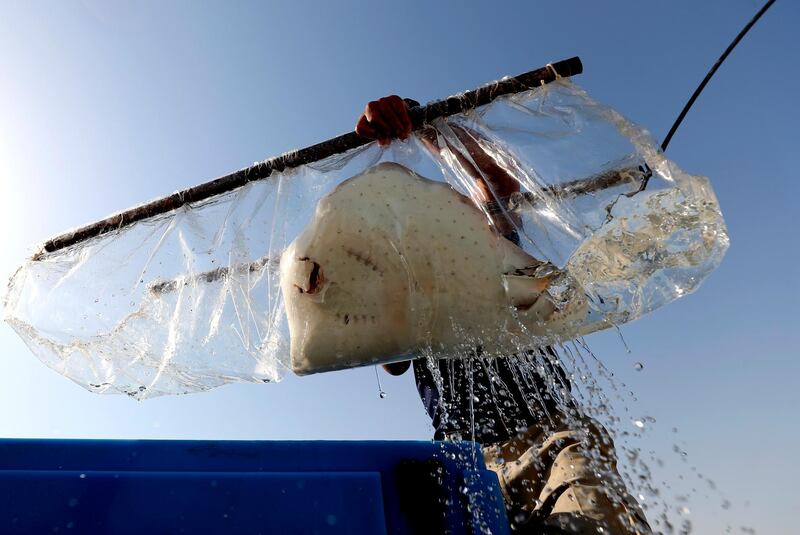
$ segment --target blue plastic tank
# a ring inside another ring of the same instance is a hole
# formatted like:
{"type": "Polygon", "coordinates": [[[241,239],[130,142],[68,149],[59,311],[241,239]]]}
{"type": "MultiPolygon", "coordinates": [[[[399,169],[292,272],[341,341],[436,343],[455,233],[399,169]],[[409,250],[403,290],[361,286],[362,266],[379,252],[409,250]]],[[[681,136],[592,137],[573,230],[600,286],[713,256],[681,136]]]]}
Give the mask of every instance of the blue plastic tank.
{"type": "Polygon", "coordinates": [[[496,475],[486,469],[478,448],[474,443],[407,442],[253,441],[128,441],[106,440],[36,440],[0,439],[0,533],[127,534],[443,534],[510,533],[496,475]]]}

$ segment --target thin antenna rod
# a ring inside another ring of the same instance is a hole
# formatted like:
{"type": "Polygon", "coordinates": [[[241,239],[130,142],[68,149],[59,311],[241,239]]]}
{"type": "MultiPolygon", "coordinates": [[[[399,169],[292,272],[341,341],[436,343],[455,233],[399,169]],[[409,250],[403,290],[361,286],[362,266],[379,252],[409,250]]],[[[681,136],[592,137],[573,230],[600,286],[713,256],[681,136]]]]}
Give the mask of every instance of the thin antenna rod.
{"type": "Polygon", "coordinates": [[[682,122],[687,113],[712,77],[731,52],[766,11],[771,7],[775,0],[769,0],[756,14],[740,32],[719,58],[706,75],[684,107],[665,138],[661,146],[662,151],[665,151],[674,134],[682,122]]]}

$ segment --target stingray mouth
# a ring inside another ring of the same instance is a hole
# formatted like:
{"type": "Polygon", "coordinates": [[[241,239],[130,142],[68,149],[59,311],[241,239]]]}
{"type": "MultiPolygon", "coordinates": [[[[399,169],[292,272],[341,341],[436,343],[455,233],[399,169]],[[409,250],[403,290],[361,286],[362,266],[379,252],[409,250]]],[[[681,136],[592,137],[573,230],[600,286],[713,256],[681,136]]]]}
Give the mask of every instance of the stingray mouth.
{"type": "Polygon", "coordinates": [[[544,263],[515,269],[502,275],[503,284],[507,297],[514,309],[520,312],[529,312],[532,308],[540,319],[545,320],[557,309],[552,301],[552,298],[547,291],[548,287],[557,275],[557,271],[551,265],[544,263]]]}
{"type": "Polygon", "coordinates": [[[320,264],[312,260],[308,257],[300,257],[296,259],[300,264],[297,274],[296,281],[293,285],[300,294],[305,294],[315,296],[321,296],[324,290],[327,286],[327,282],[320,264]]]}

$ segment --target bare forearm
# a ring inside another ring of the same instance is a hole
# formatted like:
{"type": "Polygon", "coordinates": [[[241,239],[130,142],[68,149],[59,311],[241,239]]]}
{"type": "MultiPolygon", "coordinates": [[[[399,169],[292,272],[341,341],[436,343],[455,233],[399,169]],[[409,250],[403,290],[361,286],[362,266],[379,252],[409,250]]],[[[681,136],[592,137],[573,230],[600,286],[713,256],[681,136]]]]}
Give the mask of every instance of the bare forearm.
{"type": "MultiPolygon", "coordinates": [[[[502,234],[509,235],[520,223],[517,216],[510,215],[502,208],[512,194],[519,191],[519,182],[512,176],[481,146],[482,140],[477,133],[465,127],[450,124],[456,138],[445,142],[460,164],[474,180],[477,200],[486,205],[494,227],[502,234]]],[[[412,123],[408,111],[409,104],[416,105],[413,101],[405,100],[396,95],[391,95],[368,103],[358,120],[355,129],[358,134],[378,140],[381,145],[387,145],[394,138],[406,139],[412,130],[412,123]]],[[[435,154],[440,154],[444,147],[439,147],[436,133],[432,128],[422,132],[422,140],[435,154]]]]}
{"type": "MultiPolygon", "coordinates": [[[[500,205],[504,205],[512,194],[520,190],[518,180],[507,172],[479,143],[478,134],[470,130],[457,126],[451,127],[462,147],[453,147],[453,142],[446,142],[448,147],[458,160],[461,165],[475,181],[477,188],[478,200],[496,208],[500,205]]],[[[515,215],[511,221],[500,209],[490,210],[494,225],[502,234],[507,234],[513,230],[515,225],[519,225],[515,215]]],[[[421,137],[425,145],[433,152],[439,154],[441,150],[436,134],[432,128],[423,132],[421,137]]]]}

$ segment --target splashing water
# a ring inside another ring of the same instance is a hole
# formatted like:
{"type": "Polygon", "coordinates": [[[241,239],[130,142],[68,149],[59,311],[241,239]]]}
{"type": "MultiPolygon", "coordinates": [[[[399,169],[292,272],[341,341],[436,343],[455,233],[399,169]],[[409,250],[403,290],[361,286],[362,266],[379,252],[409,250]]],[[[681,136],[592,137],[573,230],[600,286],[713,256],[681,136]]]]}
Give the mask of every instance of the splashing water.
{"type": "MultiPolygon", "coordinates": [[[[547,351],[520,350],[515,354],[502,357],[511,373],[501,373],[497,358],[485,357],[475,352],[461,356],[465,364],[460,367],[455,359],[440,359],[428,353],[424,358],[440,396],[438,400],[442,422],[440,428],[463,429],[467,432],[448,434],[443,439],[455,441],[469,439],[481,442],[488,429],[513,428],[510,440],[523,448],[541,448],[541,437],[531,436],[526,428],[513,426],[521,408],[540,421],[545,430],[574,429],[587,445],[591,442],[592,433],[587,430],[587,421],[601,429],[601,439],[584,453],[591,470],[605,481],[612,494],[634,502],[632,508],[641,507],[654,533],[675,534],[693,534],[690,503],[701,498],[714,501],[723,510],[728,511],[732,505],[717,489],[715,483],[690,467],[687,474],[687,454],[684,448],[676,446],[673,451],[644,448],[644,437],[656,429],[656,419],[648,415],[632,416],[637,411],[635,394],[596,357],[582,338],[547,351]],[[526,395],[523,403],[508,394],[515,388],[526,395]],[[685,482],[689,489],[672,488],[667,480],[685,482]],[[700,490],[690,482],[696,478],[705,484],[700,490]],[[498,410],[485,411],[488,403],[498,410]],[[469,414],[462,413],[465,403],[469,414]],[[459,384],[465,385],[459,393],[459,384]]],[[[490,468],[496,468],[515,459],[506,459],[494,453],[499,448],[484,440],[484,455],[490,468]]],[[[529,514],[509,511],[511,523],[527,521],[529,514]]],[[[524,484],[532,488],[543,485],[537,478],[532,478],[524,484]]],[[[638,361],[634,369],[640,371],[644,366],[638,361]]]]}

